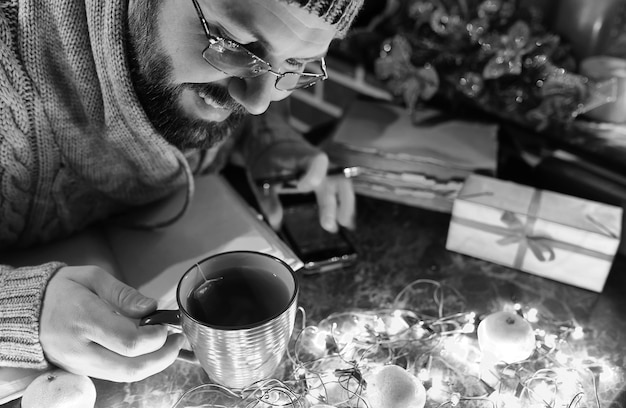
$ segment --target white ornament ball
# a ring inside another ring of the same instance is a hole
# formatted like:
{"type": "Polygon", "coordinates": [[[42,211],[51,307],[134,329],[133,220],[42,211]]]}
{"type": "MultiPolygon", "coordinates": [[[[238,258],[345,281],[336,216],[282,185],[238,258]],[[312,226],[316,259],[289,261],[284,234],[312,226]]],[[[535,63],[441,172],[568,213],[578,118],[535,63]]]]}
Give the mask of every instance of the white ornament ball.
{"type": "Polygon", "coordinates": [[[396,365],[387,365],[375,371],[366,378],[367,384],[366,395],[370,408],[423,408],[426,401],[426,391],[420,380],[410,373],[401,367],[396,365]]]}
{"type": "Polygon", "coordinates": [[[536,346],[536,341],[534,331],[530,323],[523,317],[516,313],[505,311],[499,311],[489,315],[482,320],[479,325],[477,331],[479,347],[483,353],[488,353],[498,360],[509,364],[518,362],[526,359],[531,356],[536,346]]]}
{"type": "Polygon", "coordinates": [[[93,408],[96,401],[96,389],[94,384],[90,378],[86,376],[70,373],[61,369],[54,369],[35,378],[25,390],[22,397],[21,406],[23,408],[93,408]]]}

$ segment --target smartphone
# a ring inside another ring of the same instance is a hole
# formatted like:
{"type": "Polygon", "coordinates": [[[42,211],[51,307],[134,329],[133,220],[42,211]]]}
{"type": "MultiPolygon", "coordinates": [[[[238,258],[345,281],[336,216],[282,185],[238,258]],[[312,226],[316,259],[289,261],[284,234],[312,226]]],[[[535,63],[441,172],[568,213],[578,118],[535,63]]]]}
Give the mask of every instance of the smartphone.
{"type": "Polygon", "coordinates": [[[284,194],[279,196],[283,207],[283,219],[279,234],[287,243],[304,263],[304,273],[318,273],[325,272],[351,265],[357,260],[358,256],[354,246],[342,228],[336,233],[331,233],[323,229],[320,224],[317,204],[313,194],[284,194]]]}

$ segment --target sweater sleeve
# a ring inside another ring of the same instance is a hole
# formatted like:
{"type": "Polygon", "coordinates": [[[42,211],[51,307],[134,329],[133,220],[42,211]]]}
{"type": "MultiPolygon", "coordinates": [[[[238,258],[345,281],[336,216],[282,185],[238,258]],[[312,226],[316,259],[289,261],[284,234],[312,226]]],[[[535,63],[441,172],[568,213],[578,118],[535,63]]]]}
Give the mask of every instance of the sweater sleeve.
{"type": "Polygon", "coordinates": [[[54,273],[65,264],[57,262],[51,262],[42,265],[16,268],[5,265],[0,265],[0,366],[40,369],[48,368],[39,339],[39,331],[40,315],[44,292],[48,281],[54,273]]]}

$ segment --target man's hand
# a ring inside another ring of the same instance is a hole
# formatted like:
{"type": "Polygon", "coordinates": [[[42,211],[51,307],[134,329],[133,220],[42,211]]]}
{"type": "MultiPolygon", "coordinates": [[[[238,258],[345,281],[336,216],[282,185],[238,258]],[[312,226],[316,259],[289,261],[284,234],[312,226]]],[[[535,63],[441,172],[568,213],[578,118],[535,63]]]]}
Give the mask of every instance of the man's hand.
{"type": "MultiPolygon", "coordinates": [[[[325,153],[307,144],[283,143],[272,147],[255,163],[255,167],[249,170],[249,177],[254,178],[280,172],[303,173],[296,184],[296,190],[288,192],[305,193],[314,192],[318,202],[320,222],[323,228],[330,232],[336,232],[339,225],[353,230],[355,219],[355,196],[351,180],[341,176],[328,176],[329,159],[325,153]]],[[[251,181],[252,189],[261,208],[271,226],[277,230],[280,226],[282,219],[282,209],[278,196],[281,191],[274,187],[266,188],[258,188],[255,183],[251,181]]]]}
{"type": "Polygon", "coordinates": [[[156,301],[145,297],[132,288],[117,280],[104,270],[94,266],[63,267],[50,279],[44,298],[40,326],[40,340],[46,357],[49,361],[70,372],[118,382],[128,382],[140,380],[163,370],[175,361],[184,339],[182,334],[168,335],[167,328],[163,326],[138,326],[138,320],[156,309],[156,301]]]}

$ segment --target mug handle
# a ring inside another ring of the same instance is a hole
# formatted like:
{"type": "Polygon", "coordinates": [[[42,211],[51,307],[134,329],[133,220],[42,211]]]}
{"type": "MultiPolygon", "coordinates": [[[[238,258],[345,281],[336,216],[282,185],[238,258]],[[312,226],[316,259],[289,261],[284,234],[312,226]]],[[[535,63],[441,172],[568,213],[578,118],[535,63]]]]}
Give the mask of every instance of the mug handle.
{"type": "MultiPolygon", "coordinates": [[[[172,326],[181,331],[182,329],[180,322],[180,310],[157,310],[144,317],[139,322],[140,326],[149,325],[165,324],[166,325],[172,326]]],[[[199,365],[199,361],[191,350],[180,349],[178,359],[193,364],[199,365]]]]}
{"type": "Polygon", "coordinates": [[[163,324],[177,326],[175,327],[180,328],[180,310],[157,310],[143,317],[140,321],[140,326],[149,325],[163,324]]]}

